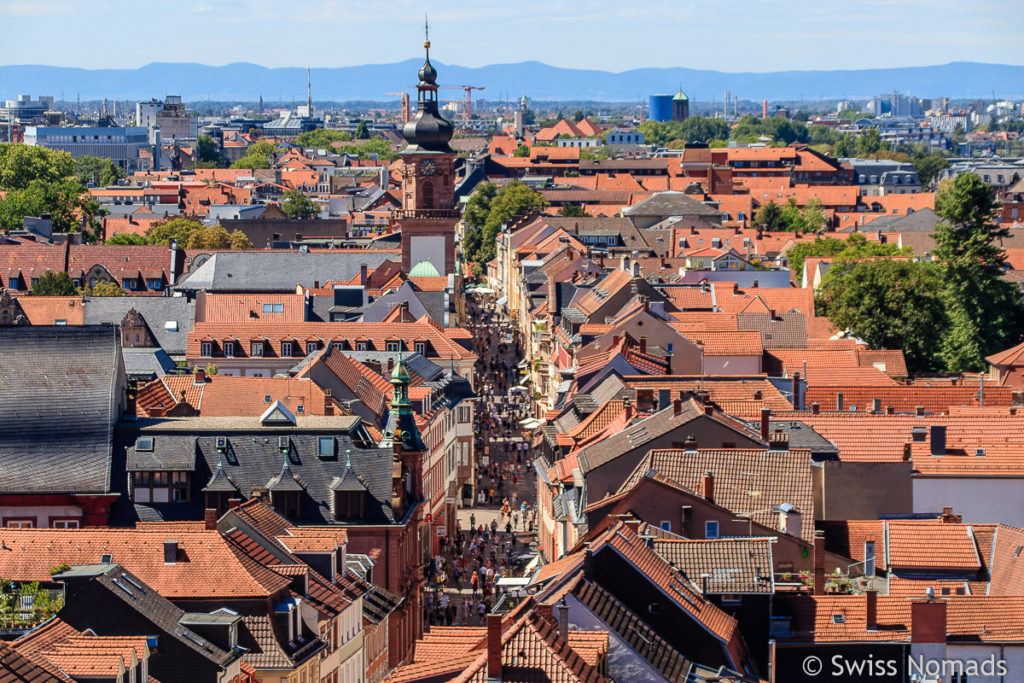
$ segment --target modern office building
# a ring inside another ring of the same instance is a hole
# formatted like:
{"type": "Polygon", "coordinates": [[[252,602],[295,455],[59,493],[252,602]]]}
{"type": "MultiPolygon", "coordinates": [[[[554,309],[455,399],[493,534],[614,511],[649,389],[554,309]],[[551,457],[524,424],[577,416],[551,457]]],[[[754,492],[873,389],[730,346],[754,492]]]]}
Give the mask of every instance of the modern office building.
{"type": "Polygon", "coordinates": [[[87,155],[110,159],[123,168],[132,170],[137,167],[140,149],[150,148],[148,129],[140,127],[52,127],[30,126],[25,129],[24,144],[45,147],[49,149],[66,151],[76,158],[87,155]]]}

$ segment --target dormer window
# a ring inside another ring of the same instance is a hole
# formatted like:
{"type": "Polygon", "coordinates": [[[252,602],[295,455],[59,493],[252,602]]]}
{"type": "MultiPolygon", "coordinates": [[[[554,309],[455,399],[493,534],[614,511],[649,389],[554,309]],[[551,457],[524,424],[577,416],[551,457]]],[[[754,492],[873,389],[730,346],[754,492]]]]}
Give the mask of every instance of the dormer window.
{"type": "Polygon", "coordinates": [[[264,341],[252,341],[250,347],[250,355],[253,357],[263,357],[264,353],[264,341]]]}
{"type": "Polygon", "coordinates": [[[272,504],[276,511],[288,519],[295,520],[299,518],[300,514],[300,497],[301,493],[297,491],[273,491],[271,495],[272,504]]]}
{"type": "Polygon", "coordinates": [[[226,341],[223,346],[224,350],[224,357],[234,357],[235,353],[235,342],[231,341],[226,341]]]}
{"type": "Polygon", "coordinates": [[[386,341],[386,351],[392,352],[396,352],[400,351],[401,343],[400,341],[386,341]]]}
{"type": "Polygon", "coordinates": [[[416,353],[426,357],[426,342],[415,342],[414,348],[416,353]]]}
{"type": "Polygon", "coordinates": [[[289,357],[293,355],[293,343],[290,341],[286,341],[281,343],[281,355],[285,357],[289,357]]]}
{"type": "Polygon", "coordinates": [[[356,350],[359,351],[366,351],[367,349],[367,342],[363,341],[360,341],[356,342],[356,350]]]}
{"type": "Polygon", "coordinates": [[[335,494],[335,518],[338,520],[354,521],[363,519],[364,515],[365,491],[337,491],[335,494]]]}
{"type": "Polygon", "coordinates": [[[212,342],[201,342],[201,356],[206,357],[212,356],[212,342]]]}
{"type": "Polygon", "coordinates": [[[307,355],[316,352],[319,348],[319,343],[316,341],[306,341],[306,351],[307,355]]]}

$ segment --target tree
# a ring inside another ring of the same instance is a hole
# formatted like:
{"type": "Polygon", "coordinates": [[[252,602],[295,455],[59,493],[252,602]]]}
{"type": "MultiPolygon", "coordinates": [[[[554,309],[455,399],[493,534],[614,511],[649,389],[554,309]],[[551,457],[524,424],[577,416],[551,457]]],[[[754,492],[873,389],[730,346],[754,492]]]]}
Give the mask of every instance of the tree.
{"type": "Polygon", "coordinates": [[[70,154],[60,151],[53,151],[42,147],[19,144],[0,144],[0,189],[27,189],[32,182],[36,181],[48,184],[61,182],[75,175],[75,163],[70,154]]]}
{"type": "Polygon", "coordinates": [[[206,227],[201,223],[191,219],[179,217],[156,223],[147,231],[146,236],[147,243],[156,245],[165,244],[171,239],[176,239],[179,248],[184,248],[188,243],[192,235],[197,231],[206,227]]]}
{"type": "Polygon", "coordinates": [[[994,224],[992,218],[996,204],[995,191],[975,174],[967,172],[959,174],[952,182],[943,184],[935,200],[936,211],[943,219],[936,228],[934,257],[940,263],[944,282],[944,299],[950,319],[950,330],[944,335],[940,355],[948,371],[955,372],[984,370],[986,356],[1020,341],[1024,311],[1017,288],[1002,277],[1007,255],[997,241],[1010,235],[1008,229],[994,224]]]}
{"type": "Polygon", "coordinates": [[[536,115],[534,111],[530,108],[526,108],[523,113],[524,125],[531,126],[536,124],[536,115]]]}
{"type": "Polygon", "coordinates": [[[818,237],[811,241],[803,241],[793,247],[785,254],[795,280],[802,280],[805,258],[818,257],[830,258],[837,260],[853,261],[881,257],[903,255],[910,256],[909,248],[900,249],[896,244],[870,241],[862,234],[857,233],[849,236],[846,240],[830,237],[818,237]]]}
{"type": "Polygon", "coordinates": [[[773,201],[769,201],[758,208],[754,216],[754,225],[760,227],[767,231],[775,231],[780,229],[782,209],[773,201]]]}
{"type": "Polygon", "coordinates": [[[875,348],[902,348],[910,371],[933,370],[947,321],[940,269],[934,264],[888,258],[857,260],[839,258],[824,277],[816,300],[821,314],[825,315],[841,330],[846,330],[875,348]]]}
{"type": "Polygon", "coordinates": [[[236,229],[230,233],[230,248],[234,250],[251,249],[255,247],[247,235],[240,230],[236,229]]]}
{"type": "Polygon", "coordinates": [[[295,189],[288,189],[283,196],[282,211],[292,219],[311,219],[316,217],[321,214],[321,209],[319,205],[304,194],[301,190],[295,189]]]}
{"type": "Polygon", "coordinates": [[[196,167],[216,168],[224,166],[224,160],[215,140],[211,136],[200,135],[197,142],[198,160],[196,167]]]}
{"type": "Polygon", "coordinates": [[[78,291],[82,296],[103,297],[123,297],[127,295],[126,290],[115,282],[105,281],[98,281],[91,287],[85,286],[78,291]]]}
{"type": "Polygon", "coordinates": [[[827,218],[820,200],[816,198],[811,198],[801,211],[801,215],[803,224],[802,229],[807,232],[816,232],[824,227],[826,222],[827,218]]]}
{"type": "Polygon", "coordinates": [[[493,259],[496,250],[495,241],[502,225],[513,217],[524,213],[531,208],[542,208],[548,204],[543,196],[520,182],[512,182],[499,190],[491,183],[482,183],[470,201],[465,216],[464,249],[468,259],[479,262],[487,262],[493,259]]]}
{"type": "Polygon", "coordinates": [[[585,118],[584,112],[581,110],[576,110],[573,115],[573,122],[578,123],[585,118]]]}
{"type": "Polygon", "coordinates": [[[861,134],[857,144],[857,152],[859,156],[864,157],[870,156],[879,150],[883,148],[883,144],[879,130],[873,127],[871,127],[861,134]]]}
{"type": "Polygon", "coordinates": [[[796,232],[801,232],[805,231],[805,223],[801,211],[794,198],[789,198],[786,204],[782,208],[779,217],[778,226],[777,230],[796,232]]]}
{"type": "Polygon", "coordinates": [[[231,238],[226,229],[219,225],[214,226],[204,226],[191,234],[186,245],[186,249],[201,249],[205,250],[224,249],[231,249],[231,238]]]}
{"type": "Polygon", "coordinates": [[[31,292],[34,296],[76,296],[77,290],[73,282],[67,273],[62,271],[58,272],[48,271],[32,284],[31,292]]]}
{"type": "Polygon", "coordinates": [[[332,143],[337,142],[352,141],[352,135],[346,131],[328,130],[320,128],[300,134],[296,140],[296,144],[306,148],[323,148],[328,149],[332,147],[332,143]]]}
{"type": "Polygon", "coordinates": [[[105,241],[105,245],[145,245],[149,243],[145,236],[132,233],[119,233],[112,236],[105,241]]]}
{"type": "Polygon", "coordinates": [[[125,172],[110,159],[85,155],[75,160],[76,178],[83,185],[104,187],[116,184],[118,180],[125,177],[125,172]]]}
{"type": "Polygon", "coordinates": [[[838,158],[851,158],[856,156],[857,143],[856,138],[852,133],[845,133],[842,137],[837,140],[833,146],[832,155],[838,158]]]}
{"type": "Polygon", "coordinates": [[[530,157],[530,148],[528,145],[522,144],[515,150],[513,152],[512,156],[517,157],[530,157]]]}
{"type": "Polygon", "coordinates": [[[561,207],[559,211],[559,215],[565,217],[588,217],[591,215],[585,211],[582,205],[576,204],[566,204],[561,207]]]}
{"type": "Polygon", "coordinates": [[[911,160],[918,174],[922,187],[927,187],[937,177],[938,173],[949,166],[947,159],[942,155],[937,153],[933,153],[912,158],[911,160]]]}
{"type": "Polygon", "coordinates": [[[266,169],[271,167],[272,161],[277,150],[274,144],[266,141],[262,141],[250,145],[246,150],[246,154],[232,165],[232,168],[239,169],[266,169]]]}
{"type": "Polygon", "coordinates": [[[369,139],[370,137],[368,127],[366,121],[361,119],[356,126],[355,135],[356,139],[369,139]]]}

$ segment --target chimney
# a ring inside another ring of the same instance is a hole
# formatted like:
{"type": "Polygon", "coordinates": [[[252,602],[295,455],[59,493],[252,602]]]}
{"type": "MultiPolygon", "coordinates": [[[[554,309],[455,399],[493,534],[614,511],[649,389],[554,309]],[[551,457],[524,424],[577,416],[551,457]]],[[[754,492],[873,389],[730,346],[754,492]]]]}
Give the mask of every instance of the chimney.
{"type": "Polygon", "coordinates": [[[684,449],[688,451],[696,451],[698,447],[696,438],[693,434],[689,434],[684,442],[684,449]]]}
{"type": "Polygon", "coordinates": [[[319,280],[314,280],[313,287],[313,289],[318,289],[320,288],[320,284],[319,280]]]}
{"type": "Polygon", "coordinates": [[[625,420],[628,426],[632,420],[633,414],[633,408],[632,401],[628,398],[623,398],[623,405],[625,416],[625,420]]]}
{"type": "Polygon", "coordinates": [[[136,417],[136,412],[137,388],[131,384],[129,384],[126,389],[126,401],[125,414],[130,417],[136,417]]]}
{"type": "Polygon", "coordinates": [[[915,413],[917,417],[923,417],[925,412],[924,408],[925,407],[921,405],[917,405],[915,408],[915,413]]]}
{"type": "Polygon", "coordinates": [[[558,625],[558,633],[560,638],[564,641],[568,641],[569,627],[569,606],[564,601],[557,606],[558,612],[558,617],[557,621],[558,625]]]}
{"type": "Polygon", "coordinates": [[[770,450],[783,451],[789,451],[789,435],[781,429],[775,429],[770,438],[770,450]]]}
{"type": "Polygon", "coordinates": [[[802,538],[802,511],[797,507],[790,505],[786,505],[784,510],[780,510],[779,529],[780,531],[796,538],[802,538]]]}
{"type": "Polygon", "coordinates": [[[229,509],[234,510],[239,508],[242,502],[241,498],[230,498],[228,501],[228,505],[229,509]]]}
{"type": "Polygon", "coordinates": [[[825,571],[825,539],[823,531],[815,531],[814,537],[813,556],[814,569],[813,586],[813,591],[815,595],[824,595],[825,571]]]}
{"type": "Polygon", "coordinates": [[[913,602],[911,606],[911,643],[925,643],[946,644],[947,602],[930,598],[926,601],[913,602]]]}
{"type": "Polygon", "coordinates": [[[877,630],[877,590],[870,589],[865,592],[866,604],[866,630],[873,631],[877,630]]]}
{"type": "Polygon", "coordinates": [[[792,396],[793,406],[795,410],[801,410],[800,389],[800,374],[797,370],[792,377],[792,396]]]}
{"type": "Polygon", "coordinates": [[[553,608],[551,604],[537,604],[535,610],[539,616],[550,624],[554,624],[555,622],[553,608]]]}
{"type": "Polygon", "coordinates": [[[334,405],[333,401],[332,390],[327,387],[324,391],[324,399],[323,414],[326,416],[334,416],[334,405]]]}
{"type": "Polygon", "coordinates": [[[771,409],[768,407],[761,407],[761,420],[760,425],[761,437],[763,441],[769,441],[770,431],[770,423],[771,409]]]}
{"type": "Polygon", "coordinates": [[[945,425],[932,425],[930,429],[930,451],[932,456],[942,456],[946,454],[946,429],[945,425]]]}
{"type": "Polygon", "coordinates": [[[886,415],[894,415],[895,411],[895,410],[894,406],[889,405],[888,407],[887,405],[885,411],[886,415]]]}
{"type": "Polygon", "coordinates": [[[558,311],[558,286],[557,282],[552,274],[549,273],[547,283],[547,309],[550,314],[555,315],[558,311]]]}
{"type": "Polygon", "coordinates": [[[944,507],[941,519],[943,523],[960,523],[962,519],[960,515],[954,515],[952,505],[944,507]]]}
{"type": "Polygon", "coordinates": [[[149,408],[148,411],[151,417],[164,417],[164,408],[160,406],[154,406],[156,407],[149,408]]]}
{"type": "Polygon", "coordinates": [[[811,411],[813,415],[816,415],[820,414],[820,408],[819,403],[816,401],[811,403],[811,411]]]}
{"type": "Polygon", "coordinates": [[[487,641],[487,678],[492,679],[501,680],[502,676],[502,616],[497,614],[486,614],[487,641]]]}
{"type": "Polygon", "coordinates": [[[168,242],[168,246],[170,253],[170,269],[168,272],[168,278],[172,284],[176,282],[178,271],[178,252],[176,239],[170,238],[168,242]]]}
{"type": "Polygon", "coordinates": [[[204,512],[205,530],[216,530],[217,526],[217,518],[218,520],[217,510],[212,508],[206,508],[204,512]]]}
{"type": "Polygon", "coordinates": [[[842,392],[837,392],[836,397],[836,410],[842,411],[844,407],[844,398],[842,392]]]}
{"type": "MultiPolygon", "coordinates": [[[[639,350],[642,354],[647,352],[647,340],[646,336],[641,336],[639,339],[639,350]]],[[[645,303],[646,306],[646,300],[645,303]]]]}
{"type": "Polygon", "coordinates": [[[593,554],[591,549],[588,547],[584,549],[583,571],[585,579],[592,580],[594,579],[594,569],[593,554]]]}
{"type": "Polygon", "coordinates": [[[682,404],[684,402],[680,399],[674,399],[672,403],[673,405],[673,415],[676,416],[680,415],[682,411],[682,404]]]}
{"type": "Polygon", "coordinates": [[[363,287],[367,287],[368,277],[368,264],[364,263],[360,263],[360,283],[363,287]]]}
{"type": "Polygon", "coordinates": [[[712,471],[709,470],[704,472],[702,479],[702,493],[704,498],[710,502],[714,502],[715,498],[714,483],[714,476],[712,471]]]}
{"type": "Polygon", "coordinates": [[[754,391],[753,398],[755,400],[762,400],[763,396],[763,392],[759,389],[754,391]]]}
{"type": "Polygon", "coordinates": [[[206,375],[205,368],[196,368],[194,375],[194,384],[199,385],[205,383],[206,375]]]}

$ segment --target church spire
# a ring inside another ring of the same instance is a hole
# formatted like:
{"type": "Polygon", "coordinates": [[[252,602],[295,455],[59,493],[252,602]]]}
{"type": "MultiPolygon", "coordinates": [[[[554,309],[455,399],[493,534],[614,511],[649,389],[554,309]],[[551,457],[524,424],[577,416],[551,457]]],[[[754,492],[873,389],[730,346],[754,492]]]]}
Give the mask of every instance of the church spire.
{"type": "Polygon", "coordinates": [[[451,152],[448,144],[454,133],[453,125],[441,116],[438,106],[437,70],[431,65],[429,52],[431,45],[429,37],[429,21],[425,18],[425,38],[424,42],[425,60],[418,73],[419,81],[417,86],[418,96],[417,112],[414,118],[403,126],[402,133],[410,145],[405,152],[451,152]]]}

